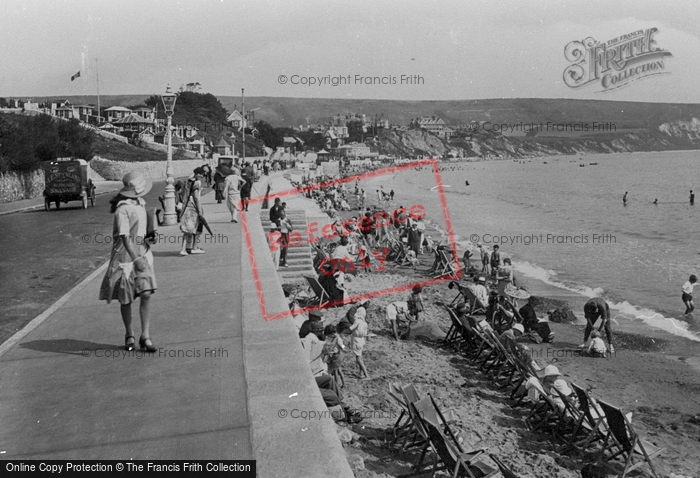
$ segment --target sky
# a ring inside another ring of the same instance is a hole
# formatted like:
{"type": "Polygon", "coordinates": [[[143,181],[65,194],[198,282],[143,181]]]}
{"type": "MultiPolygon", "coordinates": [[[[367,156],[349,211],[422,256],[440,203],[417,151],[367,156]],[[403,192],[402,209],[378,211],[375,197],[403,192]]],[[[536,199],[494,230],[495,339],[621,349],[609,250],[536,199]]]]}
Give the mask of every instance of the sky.
{"type": "Polygon", "coordinates": [[[222,96],[239,96],[243,87],[247,96],[419,100],[450,100],[496,98],[559,98],[690,103],[700,103],[700,27],[700,2],[693,0],[589,0],[585,1],[501,0],[494,2],[463,0],[296,0],[235,0],[116,0],[0,0],[0,97],[39,98],[43,96],[96,94],[99,80],[99,94],[160,94],[168,84],[176,88],[188,83],[200,82],[202,91],[222,96]],[[589,38],[605,43],[619,36],[656,27],[655,47],[669,52],[656,74],[605,92],[600,79],[574,89],[563,82],[564,70],[573,63],[565,58],[564,50],[568,43],[589,38]],[[338,84],[309,85],[312,81],[343,82],[338,84]],[[72,82],[70,77],[80,70],[81,77],[72,82]]]}

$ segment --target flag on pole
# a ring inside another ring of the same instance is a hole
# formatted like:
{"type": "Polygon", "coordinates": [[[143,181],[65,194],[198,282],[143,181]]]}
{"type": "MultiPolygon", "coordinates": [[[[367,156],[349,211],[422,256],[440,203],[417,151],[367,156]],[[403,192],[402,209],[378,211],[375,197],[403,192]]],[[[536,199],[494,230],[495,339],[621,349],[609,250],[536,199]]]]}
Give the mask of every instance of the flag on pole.
{"type": "Polygon", "coordinates": [[[75,79],[80,77],[80,71],[77,72],[77,73],[72,76],[71,77],[71,81],[74,81],[75,79]]]}

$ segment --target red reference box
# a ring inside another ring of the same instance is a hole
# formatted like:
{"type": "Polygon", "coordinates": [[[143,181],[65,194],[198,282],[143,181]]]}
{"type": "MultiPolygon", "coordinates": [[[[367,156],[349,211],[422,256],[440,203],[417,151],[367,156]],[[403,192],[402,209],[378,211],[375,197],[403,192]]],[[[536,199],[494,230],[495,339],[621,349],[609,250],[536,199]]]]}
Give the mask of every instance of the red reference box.
{"type": "MultiPolygon", "coordinates": [[[[339,185],[345,183],[349,190],[356,181],[364,181],[383,176],[394,176],[398,173],[408,170],[427,166],[432,168],[435,184],[430,189],[437,192],[439,199],[440,213],[442,221],[441,225],[446,233],[448,246],[452,253],[452,257],[447,257],[452,261],[456,272],[450,275],[421,279],[416,278],[395,286],[348,297],[343,303],[345,304],[399,292],[411,290],[416,286],[424,287],[461,277],[462,272],[449,214],[437,159],[432,158],[390,167],[337,179],[306,185],[300,189],[296,188],[276,192],[268,198],[271,202],[274,198],[279,198],[284,202],[286,198],[304,194],[308,191],[318,190],[339,185]]],[[[269,314],[261,283],[260,272],[257,266],[255,254],[246,212],[241,213],[242,227],[251,266],[252,274],[264,321],[273,320],[293,315],[290,310],[269,314]]],[[[310,235],[308,239],[304,234],[304,241],[328,237],[328,227],[319,227],[311,230],[316,234],[315,238],[311,235],[309,225],[304,232],[310,235]]],[[[374,268],[380,275],[382,270],[386,270],[385,263],[381,260],[382,256],[381,251],[373,251],[374,258],[379,266],[374,268]]],[[[407,212],[414,211],[427,211],[421,204],[408,204],[404,207],[407,212]]],[[[265,195],[258,195],[250,199],[251,204],[265,201],[265,195]]],[[[304,313],[320,308],[315,306],[301,309],[304,313]]],[[[290,242],[294,239],[290,235],[290,242]]],[[[391,215],[392,211],[386,211],[391,215]]],[[[269,247],[265,250],[270,251],[269,247]]]]}

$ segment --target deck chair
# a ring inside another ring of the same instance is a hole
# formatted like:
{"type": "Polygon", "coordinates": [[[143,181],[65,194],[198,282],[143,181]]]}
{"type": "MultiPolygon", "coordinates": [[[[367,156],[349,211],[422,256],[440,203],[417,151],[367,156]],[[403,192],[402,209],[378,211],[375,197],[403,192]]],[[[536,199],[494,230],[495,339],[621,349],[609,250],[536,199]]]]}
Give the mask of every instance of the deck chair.
{"type": "Polygon", "coordinates": [[[491,351],[479,364],[480,369],[485,373],[493,372],[500,369],[508,360],[508,357],[499,339],[491,329],[484,330],[484,338],[488,341],[491,348],[491,351]]]}
{"type": "MultiPolygon", "coordinates": [[[[430,394],[429,398],[425,398],[410,404],[412,411],[412,415],[415,417],[416,427],[420,432],[423,439],[423,446],[421,455],[419,461],[413,468],[420,473],[423,468],[423,463],[427,452],[431,445],[430,436],[427,426],[433,426],[446,436],[446,440],[451,440],[451,444],[458,453],[465,455],[473,461],[486,450],[476,450],[465,454],[463,448],[456,438],[458,434],[451,429],[450,424],[454,422],[456,417],[452,411],[447,414],[443,414],[430,394]]],[[[438,467],[440,461],[436,453],[433,463],[433,474],[440,469],[445,469],[446,466],[438,467]]]]}
{"type": "Polygon", "coordinates": [[[583,413],[571,397],[564,394],[559,389],[553,389],[564,405],[564,411],[557,430],[557,436],[566,443],[565,449],[569,447],[570,443],[575,442],[577,438],[585,438],[588,434],[583,430],[578,427],[583,413]]]}
{"type": "Polygon", "coordinates": [[[471,304],[467,295],[467,288],[461,285],[456,281],[451,281],[448,286],[451,290],[453,287],[457,287],[458,291],[457,295],[455,296],[449,306],[457,306],[460,302],[464,302],[469,305],[471,304]]]}
{"type": "Polygon", "coordinates": [[[425,451],[425,446],[427,443],[427,436],[420,424],[414,412],[413,408],[411,408],[412,404],[421,401],[417,391],[412,383],[410,383],[400,388],[401,395],[407,406],[409,419],[408,429],[404,435],[404,439],[401,447],[401,451],[418,446],[423,446],[425,451]]]}
{"type": "Polygon", "coordinates": [[[315,297],[311,299],[312,303],[322,308],[326,305],[330,303],[330,296],[328,293],[319,282],[317,278],[312,276],[302,276],[305,278],[315,295],[315,297]]]}
{"type": "Polygon", "coordinates": [[[438,256],[438,263],[431,275],[436,278],[446,276],[451,276],[456,275],[456,269],[453,262],[452,258],[448,256],[447,252],[441,247],[437,247],[436,252],[438,256]]]}
{"type": "Polygon", "coordinates": [[[453,439],[458,443],[456,438],[457,434],[451,429],[450,425],[456,421],[456,417],[453,411],[449,410],[448,414],[444,415],[435,407],[432,397],[427,397],[410,404],[409,408],[412,412],[412,416],[419,439],[417,443],[422,446],[421,455],[418,463],[414,467],[415,470],[421,470],[427,451],[430,446],[430,441],[428,432],[425,423],[427,422],[435,426],[448,430],[453,439]]]}
{"type": "Polygon", "coordinates": [[[462,345],[471,341],[471,334],[460,321],[455,312],[451,307],[443,304],[444,308],[447,310],[451,323],[451,325],[444,339],[444,343],[448,345],[455,345],[459,351],[462,345]]]}
{"type": "Polygon", "coordinates": [[[520,478],[494,454],[489,454],[489,457],[495,462],[504,478],[520,478]]]}
{"type": "Polygon", "coordinates": [[[574,383],[571,383],[571,387],[575,393],[577,397],[579,405],[580,418],[569,445],[578,449],[584,451],[588,448],[590,444],[598,441],[603,442],[608,432],[606,423],[602,414],[596,412],[595,417],[592,411],[595,407],[595,403],[585,390],[574,383]],[[576,441],[575,440],[582,432],[587,434],[584,439],[576,441]]]}
{"type": "Polygon", "coordinates": [[[651,459],[663,453],[665,449],[656,446],[640,438],[627,418],[620,409],[609,404],[599,400],[598,403],[604,412],[608,428],[608,432],[604,441],[602,453],[606,462],[621,457],[624,461],[624,468],[620,478],[626,477],[627,473],[647,463],[655,477],[659,478],[653,466],[651,459]],[[605,458],[605,451],[610,451],[611,455],[605,458]],[[635,457],[641,460],[634,463],[635,457]]]}
{"type": "MultiPolygon", "coordinates": [[[[510,398],[515,399],[517,393],[528,379],[532,377],[537,378],[538,376],[537,372],[534,368],[531,361],[527,363],[518,355],[514,356],[514,361],[518,369],[518,380],[514,383],[514,387],[511,392],[510,398]]],[[[516,403],[512,406],[516,407],[519,406],[527,395],[527,393],[523,393],[518,399],[516,403]]]]}
{"type": "Polygon", "coordinates": [[[540,383],[540,400],[532,406],[531,411],[525,419],[526,424],[533,433],[541,430],[547,430],[556,437],[559,437],[559,431],[565,418],[564,410],[560,408],[544,390],[540,383]]]}
{"type": "Polygon", "coordinates": [[[326,261],[331,259],[330,255],[320,244],[312,243],[309,244],[314,252],[315,252],[313,262],[313,266],[316,271],[320,273],[322,265],[326,261]]]}
{"type": "Polygon", "coordinates": [[[394,383],[389,383],[389,388],[387,394],[400,408],[401,412],[398,418],[392,427],[392,432],[393,438],[391,444],[395,444],[400,438],[405,438],[407,433],[409,432],[412,424],[411,422],[409,405],[406,401],[399,385],[394,383]]]}
{"type": "Polygon", "coordinates": [[[428,434],[430,446],[436,455],[432,471],[433,475],[439,470],[446,470],[454,477],[484,478],[488,478],[497,474],[498,470],[491,467],[479,459],[485,450],[477,450],[469,452],[465,452],[457,448],[441,429],[428,421],[424,419],[423,423],[428,434]]]}

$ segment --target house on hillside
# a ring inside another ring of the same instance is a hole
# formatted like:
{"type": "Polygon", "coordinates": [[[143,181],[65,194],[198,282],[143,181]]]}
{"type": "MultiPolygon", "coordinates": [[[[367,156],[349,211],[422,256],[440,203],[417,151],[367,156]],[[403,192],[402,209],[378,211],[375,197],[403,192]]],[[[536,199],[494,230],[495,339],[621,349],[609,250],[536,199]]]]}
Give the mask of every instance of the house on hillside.
{"type": "MultiPolygon", "coordinates": [[[[230,124],[232,128],[239,129],[244,119],[243,114],[236,109],[228,116],[226,121],[230,124]]],[[[253,128],[255,121],[255,111],[249,111],[245,113],[246,123],[246,128],[253,128]]]]}
{"type": "Polygon", "coordinates": [[[138,115],[131,113],[122,118],[112,121],[112,124],[117,127],[123,136],[132,137],[136,136],[147,128],[152,127],[153,123],[152,121],[145,119],[138,115]]]}
{"type": "Polygon", "coordinates": [[[243,121],[243,116],[240,112],[235,109],[234,110],[229,116],[228,116],[226,120],[232,127],[233,128],[238,129],[240,128],[243,121]]]}
{"type": "Polygon", "coordinates": [[[340,156],[346,158],[366,158],[376,156],[379,154],[377,153],[372,153],[369,146],[364,143],[352,143],[354,144],[343,145],[337,148],[333,151],[335,155],[340,156]]]}
{"type": "Polygon", "coordinates": [[[412,120],[410,126],[413,128],[419,128],[427,131],[443,139],[449,139],[454,134],[454,130],[448,127],[444,121],[440,117],[434,116],[423,116],[412,120]]]}
{"type": "Polygon", "coordinates": [[[107,121],[111,123],[117,120],[122,119],[133,113],[130,109],[120,106],[113,106],[104,110],[107,115],[107,121]]]}
{"type": "Polygon", "coordinates": [[[339,147],[342,143],[338,138],[338,137],[332,130],[327,130],[324,134],[326,145],[326,149],[334,149],[339,147]]]}
{"type": "Polygon", "coordinates": [[[233,156],[233,144],[230,139],[226,138],[227,137],[222,137],[219,141],[211,145],[211,149],[212,153],[217,154],[224,156],[233,156]]]}
{"type": "Polygon", "coordinates": [[[66,106],[60,106],[52,109],[53,115],[59,118],[66,119],[72,119],[75,117],[75,113],[72,107],[66,106]]]}
{"type": "Polygon", "coordinates": [[[138,107],[140,108],[135,108],[132,112],[137,115],[145,119],[151,120],[152,121],[155,117],[155,111],[153,108],[143,107],[138,107]]]}
{"type": "Polygon", "coordinates": [[[295,151],[299,150],[303,150],[304,141],[297,137],[288,136],[283,138],[283,147],[291,153],[297,152],[295,151]]]}
{"type": "Polygon", "coordinates": [[[155,135],[154,131],[152,127],[148,127],[142,131],[138,134],[137,139],[141,141],[153,143],[155,142],[155,135]]]}
{"type": "Polygon", "coordinates": [[[96,107],[89,105],[74,105],[74,110],[77,114],[77,119],[78,119],[84,122],[89,122],[89,118],[92,116],[95,116],[96,107]]]}

